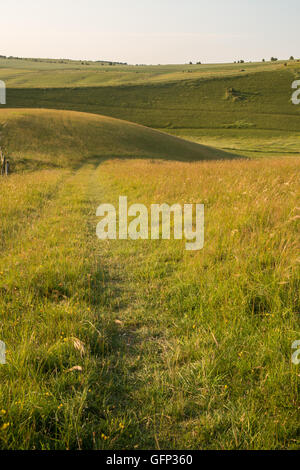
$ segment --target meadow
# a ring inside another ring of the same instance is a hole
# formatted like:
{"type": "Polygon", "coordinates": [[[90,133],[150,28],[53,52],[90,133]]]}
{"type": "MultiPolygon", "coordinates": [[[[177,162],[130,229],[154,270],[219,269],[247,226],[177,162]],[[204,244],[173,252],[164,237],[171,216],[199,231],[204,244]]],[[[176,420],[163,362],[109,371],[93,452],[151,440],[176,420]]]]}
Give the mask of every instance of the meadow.
{"type": "MultiPolygon", "coordinates": [[[[113,63],[81,61],[59,60],[38,60],[6,58],[0,58],[1,80],[5,80],[8,86],[14,88],[43,88],[96,87],[103,86],[143,84],[159,82],[174,82],[194,78],[208,78],[241,75],[245,72],[254,72],[267,70],[272,71],[282,67],[285,62],[281,61],[275,63],[267,62],[263,63],[201,64],[169,65],[132,65],[113,63]]],[[[289,65],[298,66],[298,62],[292,61],[289,65]]]]}
{"type": "Polygon", "coordinates": [[[0,61],[0,69],[11,67],[7,106],[0,109],[1,143],[12,161],[13,174],[0,180],[1,247],[0,270],[0,338],[7,344],[7,364],[0,366],[0,449],[299,449],[299,367],[292,363],[292,343],[299,338],[299,166],[300,108],[290,103],[292,79],[300,72],[298,63],[196,66],[191,78],[174,76],[190,66],[161,66],[162,78],[155,67],[114,66],[114,84],[97,82],[96,72],[90,71],[91,87],[77,83],[73,90],[67,83],[75,67],[97,67],[93,65],[0,61]],[[96,236],[96,209],[103,201],[117,205],[119,195],[128,195],[128,203],[205,203],[205,247],[199,252],[186,252],[185,241],[117,240],[99,241],[96,236]],[[144,80],[122,84],[122,73],[145,73],[144,80]],[[64,68],[65,80],[56,71],[64,68]],[[42,85],[37,87],[39,74],[42,85]]]}
{"type": "Polygon", "coordinates": [[[300,107],[291,104],[292,82],[300,78],[300,63],[296,61],[265,63],[174,66],[100,66],[90,65],[91,69],[81,65],[41,64],[32,63],[32,70],[26,62],[22,67],[22,61],[17,61],[18,68],[12,68],[13,62],[0,60],[0,74],[6,82],[8,99],[11,108],[45,108],[76,111],[104,115],[133,122],[204,144],[253,158],[264,156],[293,156],[299,152],[300,107]],[[44,79],[44,71],[49,77],[44,79]],[[75,74],[82,74],[81,78],[75,74]]]}

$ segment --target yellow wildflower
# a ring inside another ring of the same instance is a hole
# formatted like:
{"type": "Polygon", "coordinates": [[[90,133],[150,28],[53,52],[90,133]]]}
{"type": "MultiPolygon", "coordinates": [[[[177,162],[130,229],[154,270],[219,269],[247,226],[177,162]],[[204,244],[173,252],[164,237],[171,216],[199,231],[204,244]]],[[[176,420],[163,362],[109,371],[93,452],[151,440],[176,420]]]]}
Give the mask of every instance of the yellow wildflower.
{"type": "Polygon", "coordinates": [[[8,422],[6,423],[4,423],[0,429],[3,431],[7,429],[10,425],[10,423],[8,422]]]}

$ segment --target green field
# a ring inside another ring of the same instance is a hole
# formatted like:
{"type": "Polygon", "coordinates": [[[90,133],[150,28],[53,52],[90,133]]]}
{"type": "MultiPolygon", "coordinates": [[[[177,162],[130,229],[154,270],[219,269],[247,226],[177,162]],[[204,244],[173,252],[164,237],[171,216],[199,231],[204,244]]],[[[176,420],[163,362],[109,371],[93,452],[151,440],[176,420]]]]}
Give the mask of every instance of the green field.
{"type": "Polygon", "coordinates": [[[138,67],[122,66],[112,66],[108,67],[91,65],[89,70],[84,66],[33,63],[31,69],[27,63],[17,62],[15,70],[9,60],[0,60],[0,72],[8,87],[8,100],[10,107],[45,108],[80,111],[114,117],[158,129],[198,142],[253,157],[266,156],[294,155],[299,152],[300,133],[300,109],[291,102],[292,82],[300,77],[300,64],[296,61],[275,63],[211,65],[138,67]]]}
{"type": "Polygon", "coordinates": [[[0,338],[7,346],[7,365],[0,365],[0,449],[298,449],[300,444],[299,421],[299,367],[291,363],[292,343],[299,339],[300,287],[299,264],[299,199],[300,107],[291,104],[291,82],[300,77],[300,62],[274,63],[149,66],[104,65],[92,63],[0,59],[0,79],[7,83],[7,106],[0,107],[1,145],[11,161],[12,175],[0,179],[0,223],[1,237],[0,280],[0,338]],[[119,195],[127,195],[130,203],[205,203],[205,245],[202,251],[187,252],[184,241],[117,240],[101,241],[96,238],[96,208],[104,202],[117,205],[119,195]]]}
{"type": "MultiPolygon", "coordinates": [[[[274,71],[280,69],[286,63],[282,61],[275,63],[249,63],[239,64],[167,65],[149,66],[141,65],[137,66],[116,64],[110,65],[104,63],[73,61],[34,60],[6,59],[0,58],[1,78],[5,80],[8,86],[14,88],[29,88],[92,87],[133,84],[144,84],[160,82],[174,82],[187,79],[221,77],[228,76],[239,76],[245,73],[254,73],[260,71],[274,71]]],[[[288,66],[299,67],[298,62],[292,61],[288,66]]]]}
{"type": "Polygon", "coordinates": [[[67,111],[19,109],[0,110],[0,119],[3,129],[3,144],[8,149],[11,156],[11,162],[15,170],[44,167],[77,167],[90,160],[95,160],[120,157],[143,158],[155,158],[191,161],[209,159],[236,158],[235,154],[187,141],[165,133],[132,123],[97,115],[67,111]]]}

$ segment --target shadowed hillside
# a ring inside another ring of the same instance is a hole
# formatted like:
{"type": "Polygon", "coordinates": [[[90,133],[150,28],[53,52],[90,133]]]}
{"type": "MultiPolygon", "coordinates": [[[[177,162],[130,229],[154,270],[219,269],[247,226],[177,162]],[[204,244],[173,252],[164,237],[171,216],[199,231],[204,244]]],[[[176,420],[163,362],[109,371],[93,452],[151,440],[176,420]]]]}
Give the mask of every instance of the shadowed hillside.
{"type": "Polygon", "coordinates": [[[157,158],[188,161],[228,159],[235,157],[226,152],[184,140],[143,126],[112,118],[78,112],[45,110],[20,110],[9,109],[0,111],[0,121],[4,127],[4,145],[16,168],[46,166],[57,166],[61,167],[76,166],[91,158],[111,158],[116,157],[137,158],[157,158]]]}

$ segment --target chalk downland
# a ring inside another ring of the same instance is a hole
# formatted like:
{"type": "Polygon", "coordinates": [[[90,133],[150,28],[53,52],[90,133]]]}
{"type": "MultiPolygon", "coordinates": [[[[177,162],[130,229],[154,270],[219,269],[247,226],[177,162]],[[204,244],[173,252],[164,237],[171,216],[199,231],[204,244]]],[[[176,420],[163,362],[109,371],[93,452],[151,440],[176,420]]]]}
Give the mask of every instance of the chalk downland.
{"type": "Polygon", "coordinates": [[[214,160],[237,158],[237,156],[214,148],[195,143],[155,130],[136,124],[108,117],[78,112],[37,109],[9,109],[0,111],[0,122],[5,124],[5,140],[6,146],[17,168],[27,167],[34,168],[41,166],[60,167],[76,166],[86,163],[88,159],[127,158],[148,158],[185,161],[214,160]]]}

